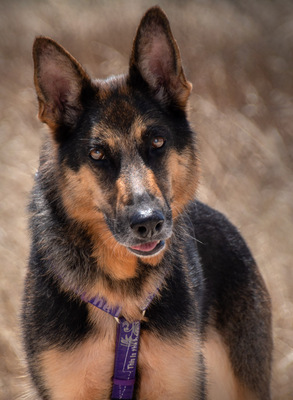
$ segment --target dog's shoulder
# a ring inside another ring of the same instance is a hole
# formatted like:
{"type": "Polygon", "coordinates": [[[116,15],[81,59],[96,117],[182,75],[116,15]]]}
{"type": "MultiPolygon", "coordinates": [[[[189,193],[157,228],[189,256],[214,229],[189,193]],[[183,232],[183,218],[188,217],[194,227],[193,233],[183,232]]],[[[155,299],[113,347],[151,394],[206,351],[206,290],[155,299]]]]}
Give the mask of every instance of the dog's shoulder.
{"type": "Polygon", "coordinates": [[[197,200],[190,204],[187,210],[188,216],[192,222],[194,231],[194,235],[198,245],[199,251],[203,257],[207,249],[211,259],[215,260],[215,255],[219,262],[220,261],[218,257],[224,258],[226,263],[228,258],[235,260],[233,261],[254,262],[250,251],[245,241],[239,231],[224,214],[197,200]]]}
{"type": "MultiPolygon", "coordinates": [[[[229,324],[233,324],[239,330],[239,334],[250,327],[254,335],[257,329],[262,334],[267,331],[263,326],[270,325],[270,299],[261,274],[247,244],[238,230],[223,214],[196,200],[189,207],[189,217],[193,224],[194,234],[201,262],[205,284],[204,307],[207,318],[213,317],[215,323],[220,330],[230,330],[229,324]],[[258,324],[261,319],[264,324],[258,324]]],[[[226,338],[230,335],[226,333],[226,338]]]]}
{"type": "MultiPolygon", "coordinates": [[[[248,309],[253,310],[254,315],[249,316],[249,312],[245,315],[256,323],[262,312],[270,308],[270,302],[267,290],[256,263],[247,244],[238,230],[223,214],[204,204],[198,201],[196,201],[189,205],[188,213],[189,217],[193,224],[194,235],[196,242],[201,263],[203,275],[205,283],[205,305],[207,313],[210,314],[208,309],[213,309],[218,315],[222,313],[222,323],[225,325],[224,317],[237,318],[237,313],[242,310],[248,309]],[[249,302],[254,302],[259,305],[260,314],[256,313],[257,308],[252,304],[248,305],[249,302]]],[[[242,326],[242,322],[237,325],[242,326]]]]}

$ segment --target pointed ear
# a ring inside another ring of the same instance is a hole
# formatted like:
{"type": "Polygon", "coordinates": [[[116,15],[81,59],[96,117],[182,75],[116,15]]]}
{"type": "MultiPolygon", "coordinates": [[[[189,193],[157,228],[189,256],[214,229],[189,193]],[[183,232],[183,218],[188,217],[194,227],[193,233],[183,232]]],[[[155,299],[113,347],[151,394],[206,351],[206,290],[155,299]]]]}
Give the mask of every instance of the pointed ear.
{"type": "Polygon", "coordinates": [[[156,98],[165,104],[172,103],[184,110],[192,87],[191,83],[186,80],[183,70],[179,50],[171,31],[168,19],[162,10],[157,6],[149,9],[141,20],[134,42],[130,62],[130,79],[138,73],[148,85],[156,98]]]}
{"type": "Polygon", "coordinates": [[[39,37],[35,40],[33,48],[34,70],[34,80],[39,103],[39,116],[40,120],[48,124],[51,129],[54,130],[61,125],[65,125],[71,127],[75,125],[78,117],[82,111],[81,96],[83,90],[86,86],[90,86],[90,79],[79,63],[64,49],[54,41],[48,38],[43,37],[39,37]]]}

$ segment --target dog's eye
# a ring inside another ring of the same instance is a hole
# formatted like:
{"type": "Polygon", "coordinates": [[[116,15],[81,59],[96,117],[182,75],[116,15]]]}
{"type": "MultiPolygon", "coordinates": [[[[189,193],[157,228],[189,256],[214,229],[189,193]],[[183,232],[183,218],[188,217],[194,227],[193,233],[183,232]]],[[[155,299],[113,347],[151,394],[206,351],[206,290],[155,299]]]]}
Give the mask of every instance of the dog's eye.
{"type": "Polygon", "coordinates": [[[162,137],[156,137],[152,140],[151,144],[153,149],[158,149],[163,147],[165,143],[165,139],[162,137]]]}
{"type": "Polygon", "coordinates": [[[103,151],[98,149],[92,149],[90,152],[90,157],[95,160],[103,160],[105,159],[105,155],[103,151]]]}

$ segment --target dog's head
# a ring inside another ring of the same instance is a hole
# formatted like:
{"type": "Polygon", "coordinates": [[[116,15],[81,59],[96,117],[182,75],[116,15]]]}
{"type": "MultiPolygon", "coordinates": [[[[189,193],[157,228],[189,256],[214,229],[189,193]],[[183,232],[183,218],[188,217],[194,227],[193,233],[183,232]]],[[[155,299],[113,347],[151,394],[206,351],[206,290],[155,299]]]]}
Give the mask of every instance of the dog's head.
{"type": "Polygon", "coordinates": [[[35,67],[35,82],[39,103],[39,118],[50,127],[51,133],[44,162],[39,171],[46,170],[49,159],[54,175],[67,217],[84,225],[96,244],[95,254],[100,263],[117,277],[127,277],[133,275],[137,258],[145,258],[145,262],[154,265],[160,261],[171,237],[173,221],[183,210],[185,205],[194,197],[197,181],[197,164],[195,150],[195,138],[186,118],[186,105],[192,86],[186,79],[182,68],[179,50],[171,32],[167,18],[160,8],[154,7],[149,10],[142,19],[134,41],[128,75],[113,77],[105,81],[92,81],[78,62],[65,50],[53,40],[42,37],[36,39],[33,51],[35,67]],[[129,266],[113,267],[115,256],[129,266]]]}

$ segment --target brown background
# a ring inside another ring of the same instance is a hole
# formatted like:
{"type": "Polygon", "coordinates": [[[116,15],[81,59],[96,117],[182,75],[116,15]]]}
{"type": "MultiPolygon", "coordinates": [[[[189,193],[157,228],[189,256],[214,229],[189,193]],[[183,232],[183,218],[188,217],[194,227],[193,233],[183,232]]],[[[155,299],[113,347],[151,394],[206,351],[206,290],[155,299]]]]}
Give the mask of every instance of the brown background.
{"type": "MultiPolygon", "coordinates": [[[[272,388],[274,400],[293,399],[293,303],[292,236],[293,198],[292,165],[293,143],[292,137],[293,113],[293,1],[243,0],[199,1],[157,1],[165,10],[170,18],[174,34],[180,46],[186,73],[194,88],[190,103],[190,117],[194,127],[198,133],[202,164],[202,176],[199,198],[226,213],[242,232],[255,256],[271,294],[273,303],[275,351],[272,388]]],[[[19,313],[26,262],[29,250],[26,209],[27,199],[38,163],[38,151],[45,128],[37,121],[37,106],[33,87],[32,74],[31,46],[36,35],[48,35],[64,45],[86,68],[94,76],[100,78],[127,71],[129,51],[136,27],[143,12],[156,2],[135,0],[115,1],[35,1],[2,1],[0,5],[0,180],[0,247],[1,257],[0,282],[0,400],[13,400],[26,393],[27,382],[23,366],[20,339],[19,313]]]]}

